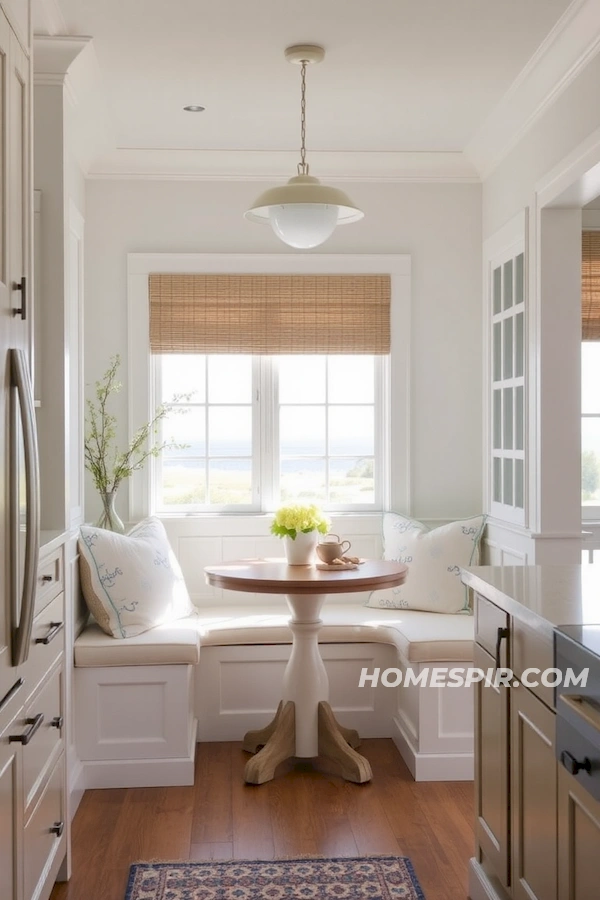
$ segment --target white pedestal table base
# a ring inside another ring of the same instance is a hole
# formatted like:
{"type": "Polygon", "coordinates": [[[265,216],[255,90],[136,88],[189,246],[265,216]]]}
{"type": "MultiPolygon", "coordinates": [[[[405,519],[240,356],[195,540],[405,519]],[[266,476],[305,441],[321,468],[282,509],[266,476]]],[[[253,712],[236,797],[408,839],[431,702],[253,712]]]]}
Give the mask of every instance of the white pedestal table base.
{"type": "Polygon", "coordinates": [[[372,779],[370,763],[354,750],[361,743],[356,730],[342,728],[336,721],[328,701],[329,689],[327,674],[319,651],[318,634],[322,624],[319,614],[326,597],[322,594],[288,594],[286,598],[292,614],[289,624],[293,637],[292,651],[284,674],[282,699],[274,719],[265,728],[246,733],[243,745],[244,750],[256,754],[246,765],[245,782],[259,784],[273,779],[277,765],[290,757],[311,758],[318,756],[326,757],[336,764],[336,768],[346,780],[362,783],[372,779]]]}

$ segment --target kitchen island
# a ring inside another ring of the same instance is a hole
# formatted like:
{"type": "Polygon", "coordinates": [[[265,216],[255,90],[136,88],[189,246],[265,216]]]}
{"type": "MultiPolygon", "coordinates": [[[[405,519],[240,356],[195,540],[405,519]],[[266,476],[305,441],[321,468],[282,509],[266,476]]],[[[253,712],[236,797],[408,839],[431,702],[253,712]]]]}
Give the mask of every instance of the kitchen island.
{"type": "MultiPolygon", "coordinates": [[[[600,566],[546,566],[542,567],[475,567],[461,571],[462,581],[471,589],[475,616],[475,642],[474,665],[486,671],[513,670],[508,683],[477,684],[475,721],[476,856],[470,861],[469,896],[472,900],[592,900],[600,896],[598,865],[600,857],[600,802],[589,790],[600,766],[600,752],[583,756],[577,739],[572,752],[558,744],[560,762],[557,758],[557,696],[559,722],[567,708],[581,705],[582,685],[567,688],[564,695],[554,688],[558,673],[542,674],[555,668],[556,633],[564,626],[584,626],[565,628],[560,640],[578,661],[584,649],[584,633],[593,634],[600,620],[600,566]]],[[[586,698],[586,727],[592,736],[595,711],[595,702],[586,698]]],[[[600,666],[600,657],[591,656],[592,662],[600,666]]],[[[598,731],[600,735],[600,710],[598,706],[598,731]]]]}

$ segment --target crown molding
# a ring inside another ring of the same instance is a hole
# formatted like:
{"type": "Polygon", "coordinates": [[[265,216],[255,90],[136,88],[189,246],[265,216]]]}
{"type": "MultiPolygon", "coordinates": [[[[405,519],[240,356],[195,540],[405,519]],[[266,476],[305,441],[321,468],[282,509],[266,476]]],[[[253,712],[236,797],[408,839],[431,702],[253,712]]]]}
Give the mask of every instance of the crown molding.
{"type": "Polygon", "coordinates": [[[465,148],[465,153],[483,180],[494,171],[547,109],[569,86],[600,50],[600,5],[597,0],[573,0],[562,16],[465,148]]]}
{"type": "MultiPolygon", "coordinates": [[[[94,161],[86,176],[95,179],[112,179],[236,181],[286,181],[296,172],[297,156],[296,151],[246,150],[211,150],[119,148],[94,161]]],[[[478,183],[480,179],[471,162],[461,152],[344,152],[312,151],[311,156],[311,171],[324,181],[365,182],[441,182],[478,183]]]]}
{"type": "Polygon", "coordinates": [[[56,84],[64,82],[70,67],[78,56],[91,42],[93,38],[86,36],[56,35],[34,35],[33,41],[34,77],[34,84],[56,84]]]}

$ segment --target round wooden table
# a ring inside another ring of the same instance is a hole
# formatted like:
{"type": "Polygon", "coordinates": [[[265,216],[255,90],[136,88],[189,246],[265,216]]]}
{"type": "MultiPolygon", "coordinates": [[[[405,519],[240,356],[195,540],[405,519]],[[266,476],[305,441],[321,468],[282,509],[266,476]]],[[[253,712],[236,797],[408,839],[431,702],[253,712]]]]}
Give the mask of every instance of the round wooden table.
{"type": "Polygon", "coordinates": [[[342,728],[336,721],[328,701],[329,697],[328,677],[318,648],[318,636],[322,623],[319,615],[327,594],[368,591],[401,585],[406,579],[408,566],[392,561],[366,561],[356,569],[336,571],[318,569],[314,566],[290,566],[282,559],[253,559],[236,561],[205,568],[207,582],[213,586],[234,591],[285,594],[292,615],[288,623],[293,637],[292,651],[284,674],[282,696],[277,712],[271,723],[261,730],[248,732],[244,739],[244,749],[255,754],[245,767],[245,782],[258,784],[271,780],[279,763],[290,757],[310,758],[321,755],[335,761],[337,768],[346,780],[360,783],[370,781],[372,774],[368,761],[355,750],[361,741],[356,730],[342,728]]]}

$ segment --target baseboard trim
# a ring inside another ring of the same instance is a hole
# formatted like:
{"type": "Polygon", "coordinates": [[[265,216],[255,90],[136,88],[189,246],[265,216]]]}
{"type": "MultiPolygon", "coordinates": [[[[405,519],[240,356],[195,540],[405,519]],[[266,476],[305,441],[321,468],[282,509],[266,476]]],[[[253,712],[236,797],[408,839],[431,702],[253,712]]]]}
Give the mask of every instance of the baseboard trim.
{"type": "Polygon", "coordinates": [[[502,896],[497,892],[481,866],[475,858],[470,858],[468,866],[468,894],[469,900],[503,900],[507,895],[503,893],[502,896]]]}
{"type": "Polygon", "coordinates": [[[69,779],[70,792],[69,793],[69,810],[70,820],[72,821],[82,799],[86,788],[84,766],[78,759],[71,768],[69,779]]]}
{"type": "Polygon", "coordinates": [[[399,717],[393,715],[391,723],[391,737],[404,760],[415,781],[472,781],[474,777],[474,753],[452,753],[424,754],[416,750],[399,717]]]}
{"type": "Polygon", "coordinates": [[[194,769],[197,727],[197,721],[194,720],[190,733],[188,754],[185,758],[169,759],[146,759],[82,761],[84,785],[86,789],[184,786],[194,785],[194,769]]]}

